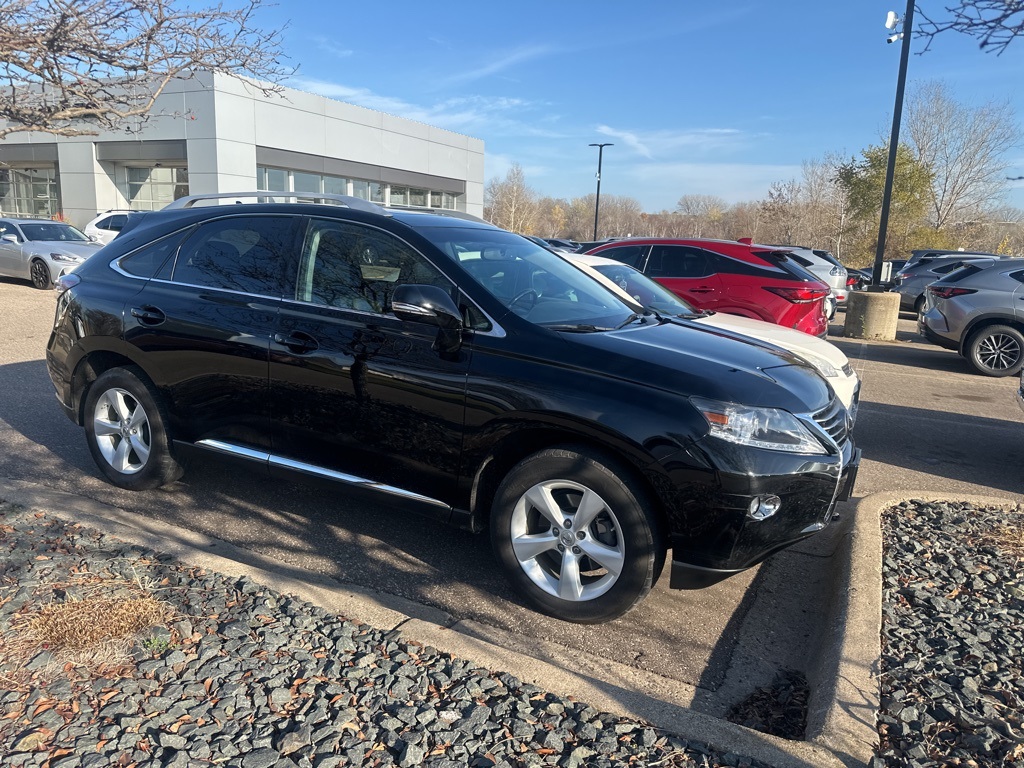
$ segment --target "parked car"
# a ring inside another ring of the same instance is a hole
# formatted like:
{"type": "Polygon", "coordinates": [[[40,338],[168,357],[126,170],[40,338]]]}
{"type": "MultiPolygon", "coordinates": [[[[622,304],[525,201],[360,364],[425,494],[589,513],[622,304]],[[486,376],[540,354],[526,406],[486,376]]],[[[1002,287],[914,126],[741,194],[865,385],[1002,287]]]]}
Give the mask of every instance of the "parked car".
{"type": "Polygon", "coordinates": [[[534,236],[526,235],[521,235],[540,246],[561,254],[573,253],[573,250],[552,243],[548,240],[534,236]]]}
{"type": "Polygon", "coordinates": [[[917,249],[911,251],[911,257],[903,262],[898,268],[894,265],[894,274],[905,267],[912,266],[938,258],[946,256],[965,255],[974,255],[995,257],[996,254],[974,251],[968,251],[964,249],[917,249]]]}
{"type": "Polygon", "coordinates": [[[1024,369],[1024,259],[969,262],[929,286],[926,306],[919,319],[919,331],[935,344],[958,351],[978,373],[995,377],[1015,375],[1024,369]]]}
{"type": "Polygon", "coordinates": [[[0,218],[0,275],[30,280],[33,286],[39,289],[49,289],[59,276],[75,269],[101,247],[74,227],[68,224],[48,219],[16,218],[0,218]]]}
{"type": "MultiPolygon", "coordinates": [[[[771,245],[763,247],[781,250],[786,250],[794,260],[830,287],[838,305],[842,306],[846,304],[848,290],[847,281],[848,273],[846,268],[828,251],[797,246],[783,245],[771,245]]],[[[745,238],[739,241],[744,242],[745,238]]]]}
{"type": "Polygon", "coordinates": [[[128,216],[132,211],[125,209],[112,209],[99,214],[84,227],[83,232],[91,239],[102,244],[106,244],[112,241],[125,226],[128,216]]]}
{"type": "Polygon", "coordinates": [[[1020,379],[1020,384],[1016,393],[1015,398],[1017,403],[1020,408],[1024,411],[1024,371],[1022,371],[1020,379]]]}
{"type": "Polygon", "coordinates": [[[166,485],[181,476],[186,453],[229,456],[277,476],[303,476],[363,491],[474,531],[489,530],[498,563],[530,606],[565,620],[591,623],[618,617],[640,601],[656,581],[670,549],[673,588],[699,588],[719,581],[828,526],[837,500],[849,497],[859,461],[845,405],[813,367],[778,347],[733,337],[714,328],[642,316],[620,296],[550,251],[492,225],[456,217],[385,209],[354,197],[328,196],[332,204],[301,202],[196,205],[240,197],[229,193],[184,198],[138,221],[75,272],[59,279],[56,321],[47,348],[47,368],[65,412],[84,432],[89,449],[103,476],[121,488],[140,490],[166,485]]]}
{"type": "Polygon", "coordinates": [[[900,294],[900,309],[906,311],[912,310],[920,315],[924,309],[927,286],[935,281],[969,263],[987,266],[994,264],[1000,257],[994,256],[977,256],[969,254],[956,254],[918,260],[914,265],[905,266],[898,274],[891,290],[900,294]]]}
{"type": "Polygon", "coordinates": [[[702,239],[630,239],[599,246],[587,252],[616,260],[635,267],[699,309],[708,309],[775,323],[820,337],[826,336],[828,329],[825,300],[831,290],[815,276],[808,272],[785,251],[734,241],[702,239]]]}
{"type": "Polygon", "coordinates": [[[587,254],[571,254],[565,258],[621,294],[624,300],[635,305],[637,311],[653,312],[659,316],[696,323],[777,345],[806,360],[827,380],[851,415],[851,424],[855,417],[858,403],[860,382],[845,354],[833,344],[813,336],[768,322],[695,308],[663,286],[647,277],[634,268],[617,261],[597,255],[587,254]]]}
{"type": "Polygon", "coordinates": [[[870,285],[872,277],[872,268],[866,268],[864,269],[848,269],[847,285],[848,291],[863,291],[870,285]]]}
{"type": "Polygon", "coordinates": [[[572,240],[559,238],[545,238],[545,241],[550,245],[563,250],[571,252],[579,251],[580,243],[572,240]]]}

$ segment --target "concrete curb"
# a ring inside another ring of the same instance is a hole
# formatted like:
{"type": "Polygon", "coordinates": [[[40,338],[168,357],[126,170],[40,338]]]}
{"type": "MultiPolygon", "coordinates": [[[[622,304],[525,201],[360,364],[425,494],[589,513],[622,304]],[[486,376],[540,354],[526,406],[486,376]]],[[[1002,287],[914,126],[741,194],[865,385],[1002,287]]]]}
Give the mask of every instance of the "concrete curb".
{"type": "Polygon", "coordinates": [[[840,768],[843,764],[829,750],[817,744],[787,740],[767,735],[688,709],[696,689],[607,659],[582,671],[579,658],[555,643],[535,642],[524,648],[525,639],[468,621],[456,622],[449,614],[413,602],[290,567],[219,540],[135,515],[91,499],[53,490],[36,484],[0,478],[0,499],[92,528],[127,542],[172,556],[183,562],[232,576],[247,576],[268,587],[304,599],[328,610],[387,630],[398,629],[404,636],[496,671],[504,671],[556,693],[589,703],[599,710],[640,719],[690,740],[708,745],[718,751],[753,758],[775,768],[840,768]]]}
{"type": "Polygon", "coordinates": [[[991,506],[1016,506],[1016,502],[1000,497],[963,494],[901,491],[875,493],[858,500],[853,510],[854,524],[848,534],[849,546],[838,548],[826,638],[814,667],[808,675],[811,689],[806,736],[809,742],[830,751],[847,767],[870,765],[877,746],[876,716],[880,706],[880,688],[882,573],[882,544],[880,517],[884,509],[906,500],[939,501],[959,501],[991,506]]]}

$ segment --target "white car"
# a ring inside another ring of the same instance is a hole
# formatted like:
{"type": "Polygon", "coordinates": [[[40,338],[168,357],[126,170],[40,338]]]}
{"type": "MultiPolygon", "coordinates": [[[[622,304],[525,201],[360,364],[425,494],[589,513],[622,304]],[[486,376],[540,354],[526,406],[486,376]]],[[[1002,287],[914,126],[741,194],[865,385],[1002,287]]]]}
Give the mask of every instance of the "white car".
{"type": "Polygon", "coordinates": [[[98,215],[85,226],[83,231],[89,238],[102,244],[108,244],[116,237],[124,226],[130,210],[110,210],[98,215]]]}
{"type": "Polygon", "coordinates": [[[686,316],[696,322],[741,334],[782,347],[803,359],[817,370],[830,384],[854,419],[858,403],[860,382],[845,354],[834,345],[817,337],[775,324],[734,315],[697,310],[663,286],[647,277],[635,269],[618,261],[596,255],[580,254],[561,254],[564,258],[613,290],[631,305],[640,310],[649,310],[665,315],[686,316]]]}

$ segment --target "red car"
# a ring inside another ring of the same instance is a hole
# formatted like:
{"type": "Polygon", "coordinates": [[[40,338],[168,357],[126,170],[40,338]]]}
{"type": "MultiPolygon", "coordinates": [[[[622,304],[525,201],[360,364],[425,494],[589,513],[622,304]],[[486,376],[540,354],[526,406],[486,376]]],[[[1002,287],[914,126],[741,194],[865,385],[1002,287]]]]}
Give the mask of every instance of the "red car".
{"type": "Polygon", "coordinates": [[[796,329],[818,337],[826,337],[828,324],[824,303],[830,288],[790,258],[784,249],[770,249],[743,241],[696,239],[639,238],[613,242],[593,248],[589,253],[611,258],[637,268],[698,308],[753,318],[796,329]]]}

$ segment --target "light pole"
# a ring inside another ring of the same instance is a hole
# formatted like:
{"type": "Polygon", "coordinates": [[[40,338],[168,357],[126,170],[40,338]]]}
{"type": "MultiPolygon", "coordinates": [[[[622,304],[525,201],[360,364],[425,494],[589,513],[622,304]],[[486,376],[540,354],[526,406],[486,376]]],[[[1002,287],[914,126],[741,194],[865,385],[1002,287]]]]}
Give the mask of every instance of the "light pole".
{"type": "Polygon", "coordinates": [[[593,238],[596,242],[598,235],[598,225],[601,181],[601,172],[603,148],[607,146],[615,146],[611,143],[592,143],[588,146],[599,148],[599,155],[597,177],[597,188],[595,204],[594,233],[593,238]]]}
{"type": "MultiPolygon", "coordinates": [[[[909,57],[915,0],[907,0],[905,15],[902,21],[902,29],[900,33],[895,33],[887,39],[890,43],[902,37],[902,46],[887,166],[880,219],[880,225],[871,283],[868,290],[880,291],[881,276],[895,167],[908,62],[909,57]]],[[[890,11],[885,27],[893,31],[900,22],[895,13],[890,11]]]]}

